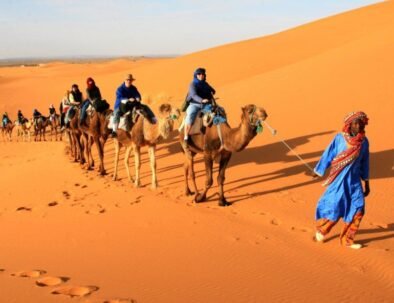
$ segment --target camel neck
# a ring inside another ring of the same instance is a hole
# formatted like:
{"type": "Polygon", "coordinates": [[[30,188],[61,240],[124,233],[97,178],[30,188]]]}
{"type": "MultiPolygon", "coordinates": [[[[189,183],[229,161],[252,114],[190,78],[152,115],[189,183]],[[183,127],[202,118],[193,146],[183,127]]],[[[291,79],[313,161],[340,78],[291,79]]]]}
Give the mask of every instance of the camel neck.
{"type": "Polygon", "coordinates": [[[235,128],[231,128],[228,124],[222,124],[221,129],[223,134],[224,146],[226,150],[233,152],[238,152],[243,150],[256,135],[256,131],[243,116],[241,122],[239,126],[235,128]]]}

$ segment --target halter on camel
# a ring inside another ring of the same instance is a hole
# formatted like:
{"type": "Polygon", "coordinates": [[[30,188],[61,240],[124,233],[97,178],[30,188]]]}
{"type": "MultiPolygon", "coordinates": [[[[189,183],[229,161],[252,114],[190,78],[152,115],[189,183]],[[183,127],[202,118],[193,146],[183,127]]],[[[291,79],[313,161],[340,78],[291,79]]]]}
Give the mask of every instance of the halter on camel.
{"type": "MultiPolygon", "coordinates": [[[[253,122],[254,115],[256,111],[257,107],[255,104],[251,113],[249,113],[249,126],[253,128],[256,128],[256,132],[259,133],[260,133],[263,131],[262,122],[264,122],[262,119],[258,118],[254,121],[253,122]]],[[[220,125],[222,124],[220,123],[215,126],[217,126],[218,136],[219,137],[221,146],[220,145],[220,150],[225,149],[224,144],[223,138],[220,125]]]]}

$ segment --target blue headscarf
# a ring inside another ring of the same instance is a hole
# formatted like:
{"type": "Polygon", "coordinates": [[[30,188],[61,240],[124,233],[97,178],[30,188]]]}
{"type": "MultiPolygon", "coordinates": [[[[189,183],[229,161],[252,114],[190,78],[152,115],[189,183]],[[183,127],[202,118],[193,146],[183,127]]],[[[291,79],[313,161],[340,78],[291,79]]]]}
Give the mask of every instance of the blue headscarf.
{"type": "Polygon", "coordinates": [[[213,93],[214,95],[215,91],[206,81],[206,70],[203,68],[197,68],[194,73],[193,84],[195,88],[196,92],[197,95],[203,99],[211,99],[213,93]],[[198,74],[202,74],[205,75],[204,79],[200,81],[197,77],[198,74]]]}
{"type": "Polygon", "coordinates": [[[206,81],[206,74],[206,70],[203,68],[197,68],[194,73],[194,77],[193,81],[196,85],[200,85],[199,84],[206,81]],[[203,74],[205,77],[203,80],[199,80],[197,77],[198,74],[203,74]]]}

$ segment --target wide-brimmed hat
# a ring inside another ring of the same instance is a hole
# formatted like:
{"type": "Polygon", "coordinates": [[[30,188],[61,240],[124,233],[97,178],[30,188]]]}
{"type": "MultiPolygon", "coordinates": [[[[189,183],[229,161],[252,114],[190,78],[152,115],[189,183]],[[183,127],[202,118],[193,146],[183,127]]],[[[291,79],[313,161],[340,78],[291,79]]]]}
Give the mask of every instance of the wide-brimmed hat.
{"type": "Polygon", "coordinates": [[[132,74],[127,74],[125,80],[129,80],[133,81],[137,79],[133,78],[132,74]]]}

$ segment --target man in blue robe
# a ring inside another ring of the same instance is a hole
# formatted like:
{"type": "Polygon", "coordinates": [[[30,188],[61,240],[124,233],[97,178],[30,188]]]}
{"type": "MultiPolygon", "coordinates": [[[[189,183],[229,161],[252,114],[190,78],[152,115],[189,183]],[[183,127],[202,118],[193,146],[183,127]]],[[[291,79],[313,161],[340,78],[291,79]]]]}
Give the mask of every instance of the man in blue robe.
{"type": "Polygon", "coordinates": [[[324,184],[327,188],[317,205],[316,215],[317,225],[315,237],[316,241],[323,242],[325,238],[341,217],[345,224],[340,235],[341,244],[354,249],[360,249],[362,245],[354,242],[354,238],[365,212],[365,197],[370,193],[369,182],[369,143],[364,131],[365,127],[368,123],[368,119],[365,113],[361,112],[352,112],[345,118],[343,132],[336,135],[321,157],[314,170],[317,176],[323,176],[327,168],[331,167],[329,175],[324,184]],[[363,189],[361,181],[363,180],[365,184],[363,189]]]}

